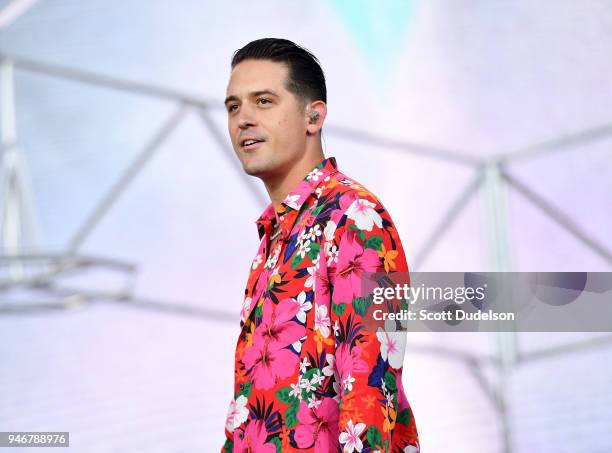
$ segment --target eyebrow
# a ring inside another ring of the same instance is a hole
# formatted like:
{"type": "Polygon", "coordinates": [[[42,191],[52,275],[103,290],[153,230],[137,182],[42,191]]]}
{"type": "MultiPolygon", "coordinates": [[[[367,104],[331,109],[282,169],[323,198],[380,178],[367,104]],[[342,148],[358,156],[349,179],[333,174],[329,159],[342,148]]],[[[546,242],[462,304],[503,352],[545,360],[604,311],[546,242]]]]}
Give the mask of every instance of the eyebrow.
{"type": "MultiPolygon", "coordinates": [[[[261,90],[250,92],[249,95],[251,97],[255,97],[266,94],[271,95],[276,97],[280,97],[279,96],[275,91],[268,89],[263,89],[265,90],[261,90]]],[[[223,104],[227,106],[228,102],[233,101],[238,101],[239,99],[236,95],[231,95],[227,97],[226,98],[223,104]]]]}

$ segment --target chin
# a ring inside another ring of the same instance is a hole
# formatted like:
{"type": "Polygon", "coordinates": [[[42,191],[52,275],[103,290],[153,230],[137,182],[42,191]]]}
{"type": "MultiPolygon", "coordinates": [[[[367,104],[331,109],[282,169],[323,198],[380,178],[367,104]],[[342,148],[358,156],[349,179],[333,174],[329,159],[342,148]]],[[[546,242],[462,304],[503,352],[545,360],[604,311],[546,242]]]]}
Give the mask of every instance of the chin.
{"type": "Polygon", "coordinates": [[[243,168],[246,174],[251,176],[262,177],[275,173],[278,168],[278,163],[274,159],[270,159],[269,156],[265,156],[261,155],[259,156],[253,155],[242,161],[243,168]]]}
{"type": "Polygon", "coordinates": [[[243,167],[244,170],[247,175],[254,176],[260,176],[261,172],[258,168],[252,167],[243,167]]]}
{"type": "Polygon", "coordinates": [[[243,162],[243,169],[245,173],[251,176],[255,176],[259,177],[264,176],[269,173],[270,169],[265,163],[254,161],[249,162],[243,162]]]}

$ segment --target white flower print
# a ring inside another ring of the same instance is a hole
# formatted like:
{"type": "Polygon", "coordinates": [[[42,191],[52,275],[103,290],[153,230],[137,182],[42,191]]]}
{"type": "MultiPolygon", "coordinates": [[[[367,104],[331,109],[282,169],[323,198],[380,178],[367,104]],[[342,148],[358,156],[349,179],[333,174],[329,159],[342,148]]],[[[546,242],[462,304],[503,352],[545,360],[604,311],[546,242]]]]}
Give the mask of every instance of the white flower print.
{"type": "Polygon", "coordinates": [[[308,400],[308,407],[311,408],[318,408],[318,407],[322,402],[321,400],[317,400],[315,396],[313,394],[308,400]]]}
{"type": "Polygon", "coordinates": [[[327,364],[322,370],[322,371],[325,376],[332,376],[334,373],[334,368],[335,358],[333,354],[326,354],[326,360],[327,364]]]}
{"type": "Polygon", "coordinates": [[[252,298],[250,297],[246,297],[243,302],[243,305],[241,309],[240,315],[240,319],[243,321],[245,321],[246,316],[246,312],[249,308],[251,304],[252,300],[252,298]]]}
{"type": "Polygon", "coordinates": [[[381,378],[381,387],[383,391],[383,393],[387,393],[387,390],[386,385],[384,381],[384,378],[381,378]]]}
{"type": "Polygon", "coordinates": [[[305,378],[302,378],[300,382],[300,386],[309,393],[315,390],[315,387],[313,386],[311,381],[305,378]]]}
{"type": "Polygon", "coordinates": [[[289,392],[289,396],[292,396],[298,399],[301,399],[302,390],[298,383],[294,384],[290,384],[291,389],[293,389],[289,392]]]}
{"type": "Polygon", "coordinates": [[[325,241],[323,245],[323,249],[325,253],[326,256],[328,256],[330,250],[333,243],[332,241],[325,241]]]}
{"type": "Polygon", "coordinates": [[[269,257],[264,266],[265,269],[269,269],[273,268],[276,264],[280,255],[280,247],[283,245],[279,242],[269,257]]]}
{"type": "Polygon", "coordinates": [[[263,260],[263,258],[261,254],[257,254],[253,261],[252,265],[252,269],[255,270],[263,260]]]}
{"type": "Polygon", "coordinates": [[[305,323],[306,321],[306,316],[307,312],[311,310],[313,304],[309,301],[306,301],[306,294],[304,290],[297,296],[296,303],[300,306],[298,313],[295,315],[300,322],[305,323]]]}
{"type": "Polygon", "coordinates": [[[297,202],[300,196],[301,195],[288,195],[282,202],[293,209],[298,209],[297,202]]]}
{"type": "Polygon", "coordinates": [[[317,237],[321,236],[322,233],[319,224],[317,224],[308,230],[307,238],[312,242],[315,242],[317,237]]]}
{"type": "Polygon", "coordinates": [[[381,346],[380,348],[382,360],[388,360],[391,367],[398,369],[402,367],[403,363],[405,349],[406,337],[405,332],[388,332],[379,327],[376,334],[381,346]]]}
{"type": "Polygon", "coordinates": [[[297,241],[298,246],[302,244],[309,234],[307,230],[305,229],[301,231],[298,236],[297,241]]]}
{"type": "Polygon", "coordinates": [[[337,246],[332,244],[331,242],[326,242],[325,244],[325,248],[326,256],[328,257],[327,262],[328,267],[329,265],[330,267],[332,263],[337,263],[338,261],[339,252],[337,246]]]}
{"type": "Polygon", "coordinates": [[[311,365],[307,358],[304,357],[301,362],[300,365],[300,369],[301,373],[305,373],[306,371],[307,366],[311,365]]]}
{"type": "Polygon", "coordinates": [[[334,221],[330,220],[331,221],[328,221],[324,229],[324,236],[327,242],[328,241],[332,241],[337,227],[337,225],[334,221]]]}
{"type": "Polygon", "coordinates": [[[366,423],[358,423],[354,426],[352,420],[349,420],[346,426],[346,430],[340,434],[339,439],[340,443],[344,445],[344,452],[351,453],[356,450],[357,452],[361,452],[363,448],[363,444],[359,437],[366,427],[366,423]]]}
{"type": "Polygon", "coordinates": [[[319,179],[323,174],[323,172],[319,169],[315,168],[307,175],[306,179],[309,180],[318,181],[319,179]]]}
{"type": "Polygon", "coordinates": [[[297,252],[303,259],[310,250],[310,240],[306,240],[304,243],[300,244],[299,248],[297,252]]]}
{"type": "Polygon", "coordinates": [[[336,320],[333,326],[334,336],[338,336],[340,332],[340,328],[339,325],[338,320],[336,320]]]}
{"type": "Polygon", "coordinates": [[[297,353],[301,352],[302,344],[302,342],[308,337],[304,336],[299,340],[293,343],[292,342],[292,347],[294,348],[297,353]]]}
{"type": "Polygon", "coordinates": [[[247,398],[245,395],[241,395],[236,399],[231,401],[230,404],[226,420],[226,427],[228,431],[232,432],[240,425],[247,420],[249,412],[248,408],[246,406],[247,402],[247,398]]]}
{"type": "Polygon", "coordinates": [[[301,348],[302,344],[301,341],[296,341],[296,342],[292,344],[292,346],[295,350],[295,351],[299,353],[301,352],[301,348]]]}
{"type": "Polygon", "coordinates": [[[324,338],[329,337],[330,333],[330,328],[331,322],[328,314],[326,305],[319,305],[315,303],[315,330],[319,330],[324,338]]]}
{"type": "Polygon", "coordinates": [[[382,219],[379,213],[374,209],[377,204],[364,199],[355,199],[349,207],[346,212],[347,217],[355,222],[356,225],[360,230],[371,231],[375,223],[379,228],[382,227],[382,219]]]}
{"type": "Polygon", "coordinates": [[[355,382],[355,378],[350,375],[352,374],[348,373],[347,377],[343,380],[343,386],[344,390],[352,391],[353,386],[351,385],[355,382]]]}
{"type": "Polygon", "coordinates": [[[324,377],[320,372],[318,369],[313,376],[311,380],[311,383],[314,385],[318,385],[322,383],[324,379],[324,377]]]}
{"type": "Polygon", "coordinates": [[[307,279],[304,284],[305,288],[309,288],[313,287],[315,281],[315,277],[316,267],[318,266],[310,266],[312,267],[307,267],[307,271],[309,275],[307,279]]]}

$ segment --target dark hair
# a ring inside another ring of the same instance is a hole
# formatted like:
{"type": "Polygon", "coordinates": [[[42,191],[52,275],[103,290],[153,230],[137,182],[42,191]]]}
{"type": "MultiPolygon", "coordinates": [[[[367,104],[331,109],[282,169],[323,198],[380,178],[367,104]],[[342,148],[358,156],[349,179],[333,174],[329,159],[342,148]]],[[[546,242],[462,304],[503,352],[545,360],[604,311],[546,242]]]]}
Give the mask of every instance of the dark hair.
{"type": "Polygon", "coordinates": [[[297,45],[290,40],[277,38],[263,38],[249,42],[243,47],[235,51],[231,63],[232,70],[239,63],[247,59],[262,59],[285,63],[288,67],[287,89],[294,94],[303,105],[309,102],[320,100],[327,102],[326,95],[326,87],[324,73],[316,57],[306,49],[297,45]]]}

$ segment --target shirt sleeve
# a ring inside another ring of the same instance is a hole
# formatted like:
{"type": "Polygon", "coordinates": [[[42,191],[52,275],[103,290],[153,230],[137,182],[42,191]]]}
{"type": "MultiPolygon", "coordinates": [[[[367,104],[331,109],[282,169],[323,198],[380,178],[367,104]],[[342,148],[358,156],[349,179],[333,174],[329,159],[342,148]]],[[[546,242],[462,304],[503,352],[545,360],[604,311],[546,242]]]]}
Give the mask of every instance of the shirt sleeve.
{"type": "Polygon", "coordinates": [[[221,446],[220,453],[232,453],[233,451],[233,435],[225,427],[225,439],[223,445],[221,446]]]}
{"type": "Polygon", "coordinates": [[[375,197],[367,196],[356,197],[339,219],[332,240],[326,246],[331,296],[331,307],[330,320],[334,331],[335,351],[335,375],[340,396],[339,439],[340,451],[361,451],[368,446],[372,452],[419,452],[419,447],[414,418],[402,387],[402,372],[406,338],[406,331],[387,331],[366,321],[366,316],[372,316],[372,300],[362,288],[362,278],[376,271],[389,275],[400,272],[408,277],[408,268],[404,252],[396,230],[387,211],[375,197]]]}

